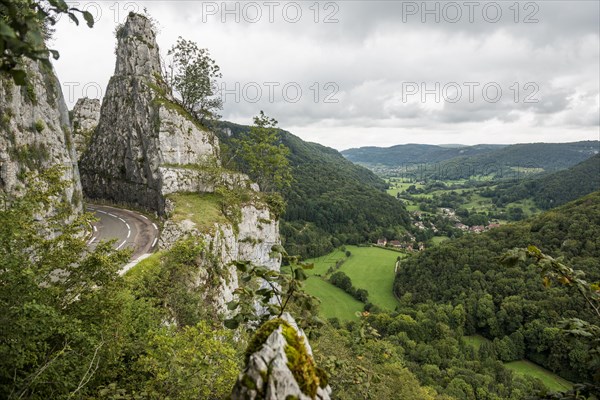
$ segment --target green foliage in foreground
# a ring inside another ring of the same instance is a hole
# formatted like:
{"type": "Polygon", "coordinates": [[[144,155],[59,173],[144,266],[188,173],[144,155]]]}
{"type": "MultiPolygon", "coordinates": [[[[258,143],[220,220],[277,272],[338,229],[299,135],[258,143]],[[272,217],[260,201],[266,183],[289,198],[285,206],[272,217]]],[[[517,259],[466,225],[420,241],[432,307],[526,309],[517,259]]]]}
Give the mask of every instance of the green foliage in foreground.
{"type": "Polygon", "coordinates": [[[55,25],[61,16],[65,15],[79,25],[77,14],[81,14],[90,28],[94,23],[93,16],[87,11],[82,11],[69,5],[63,0],[2,0],[0,4],[0,72],[8,72],[18,85],[25,85],[27,81],[27,75],[25,70],[21,68],[23,57],[44,63],[47,67],[51,67],[49,59],[51,54],[54,59],[60,58],[57,50],[49,50],[46,46],[45,41],[50,34],[51,27],[55,25]]]}
{"type": "Polygon", "coordinates": [[[26,194],[17,198],[3,199],[0,209],[0,399],[62,399],[83,398],[106,399],[142,399],[191,398],[221,399],[229,393],[241,365],[231,333],[222,329],[202,297],[207,291],[193,286],[190,277],[198,268],[195,262],[202,250],[201,243],[181,242],[168,253],[148,259],[142,271],[133,270],[127,279],[120,278],[118,271],[129,259],[128,252],[114,252],[110,243],[101,244],[92,252],[88,252],[84,232],[90,216],[72,217],[70,205],[61,202],[65,183],[60,181],[61,171],[55,169],[28,180],[26,194]],[[45,222],[41,222],[39,215],[45,215],[45,222]]]}

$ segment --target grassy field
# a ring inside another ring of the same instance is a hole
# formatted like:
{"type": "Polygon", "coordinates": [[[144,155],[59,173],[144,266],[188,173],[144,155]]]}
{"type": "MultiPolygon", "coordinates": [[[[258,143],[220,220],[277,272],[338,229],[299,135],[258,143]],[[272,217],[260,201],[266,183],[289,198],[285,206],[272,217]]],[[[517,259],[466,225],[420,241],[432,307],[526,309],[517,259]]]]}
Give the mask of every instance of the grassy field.
{"type": "Polygon", "coordinates": [[[570,389],[572,385],[570,382],[562,378],[538,365],[527,360],[511,361],[504,364],[509,369],[518,374],[531,376],[540,379],[547,388],[553,391],[562,391],[570,389]]]}
{"type": "MultiPolygon", "coordinates": [[[[571,388],[572,384],[568,381],[562,378],[548,370],[528,360],[520,360],[504,363],[504,366],[518,374],[525,375],[540,379],[547,388],[552,391],[563,391],[571,388]]],[[[464,336],[463,339],[467,344],[473,346],[477,351],[483,342],[487,342],[488,339],[479,335],[472,335],[470,336],[464,336]]]]}
{"type": "Polygon", "coordinates": [[[320,313],[321,317],[326,318],[337,318],[342,321],[357,320],[358,318],[355,313],[363,310],[364,304],[354,298],[342,290],[334,286],[317,276],[311,276],[305,283],[305,288],[306,292],[315,296],[321,300],[320,313]]]}
{"type": "MultiPolygon", "coordinates": [[[[367,247],[345,246],[351,252],[351,256],[345,261],[340,270],[347,274],[356,288],[366,289],[369,293],[369,301],[383,309],[394,310],[397,303],[392,291],[394,278],[394,270],[396,258],[405,254],[379,248],[367,247]]],[[[306,261],[315,263],[315,269],[308,271],[310,277],[306,282],[305,288],[308,293],[317,297],[321,300],[321,313],[324,318],[335,317],[346,320],[355,318],[354,313],[362,310],[364,305],[336,287],[323,280],[326,271],[340,259],[345,258],[344,252],[337,250],[324,256],[306,261]]]]}
{"type": "Polygon", "coordinates": [[[416,189],[420,189],[424,187],[424,185],[419,183],[403,182],[398,178],[391,178],[393,179],[389,179],[386,181],[390,184],[390,188],[387,191],[387,193],[395,197],[399,191],[400,192],[401,192],[405,190],[412,185],[414,185],[416,189]]]}
{"type": "Polygon", "coordinates": [[[448,240],[450,240],[451,239],[447,236],[435,236],[430,240],[436,245],[448,240]]]}
{"type": "Polygon", "coordinates": [[[400,253],[383,249],[371,247],[358,247],[348,246],[348,250],[352,251],[352,256],[345,262],[341,268],[351,279],[355,287],[365,289],[369,292],[369,301],[383,309],[391,310],[393,311],[398,303],[393,293],[393,284],[395,276],[394,269],[396,260],[398,256],[404,256],[400,253]]]}

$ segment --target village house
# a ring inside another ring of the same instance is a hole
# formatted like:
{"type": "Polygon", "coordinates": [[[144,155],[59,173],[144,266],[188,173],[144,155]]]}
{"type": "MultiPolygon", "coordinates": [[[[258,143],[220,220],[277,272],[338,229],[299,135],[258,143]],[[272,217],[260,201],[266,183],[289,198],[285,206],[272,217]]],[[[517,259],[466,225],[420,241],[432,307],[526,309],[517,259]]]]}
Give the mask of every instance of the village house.
{"type": "Polygon", "coordinates": [[[469,229],[470,228],[466,225],[461,223],[456,223],[454,226],[454,227],[459,229],[463,231],[465,231],[469,229]]]}
{"type": "Polygon", "coordinates": [[[387,242],[387,239],[383,238],[379,238],[377,242],[377,246],[386,246],[387,242]]]}
{"type": "Polygon", "coordinates": [[[442,208],[440,209],[443,215],[446,215],[451,217],[455,215],[455,211],[453,209],[449,208],[442,208]]]}
{"type": "Polygon", "coordinates": [[[416,221],[413,225],[420,229],[420,230],[424,230],[425,228],[424,224],[422,223],[424,222],[419,221],[417,223],[416,221]]]}

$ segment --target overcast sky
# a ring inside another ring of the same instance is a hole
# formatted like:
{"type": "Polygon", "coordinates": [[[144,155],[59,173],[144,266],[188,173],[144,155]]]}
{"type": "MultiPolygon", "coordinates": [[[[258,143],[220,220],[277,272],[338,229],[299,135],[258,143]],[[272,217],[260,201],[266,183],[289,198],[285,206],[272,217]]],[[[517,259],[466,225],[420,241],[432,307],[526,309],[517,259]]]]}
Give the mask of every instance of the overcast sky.
{"type": "Polygon", "coordinates": [[[598,1],[475,2],[345,1],[271,1],[243,2],[163,1],[80,1],[79,5],[97,17],[93,30],[61,19],[51,46],[60,51],[61,57],[55,64],[69,108],[83,95],[100,98],[114,69],[115,25],[125,20],[129,11],[146,11],[159,22],[158,42],[163,56],[180,35],[208,49],[223,72],[224,101],[223,119],[248,125],[260,110],[277,119],[280,127],[306,139],[339,149],[371,145],[384,146],[407,143],[450,144],[557,142],[600,139],[600,10],[598,1]]]}

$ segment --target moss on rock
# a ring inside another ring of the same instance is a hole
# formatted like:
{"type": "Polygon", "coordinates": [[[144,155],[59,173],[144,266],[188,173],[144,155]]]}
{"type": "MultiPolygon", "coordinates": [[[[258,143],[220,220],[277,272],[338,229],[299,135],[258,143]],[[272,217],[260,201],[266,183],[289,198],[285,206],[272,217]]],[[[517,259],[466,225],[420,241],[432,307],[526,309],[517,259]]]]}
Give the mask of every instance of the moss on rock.
{"type": "Polygon", "coordinates": [[[272,333],[280,327],[284,338],[286,340],[285,353],[288,361],[287,365],[303,393],[315,399],[319,387],[326,388],[328,379],[324,371],[316,367],[314,360],[307,350],[304,337],[300,335],[294,327],[282,318],[276,318],[266,322],[260,327],[251,340],[246,351],[246,362],[248,362],[251,355],[260,350],[272,333]]]}

